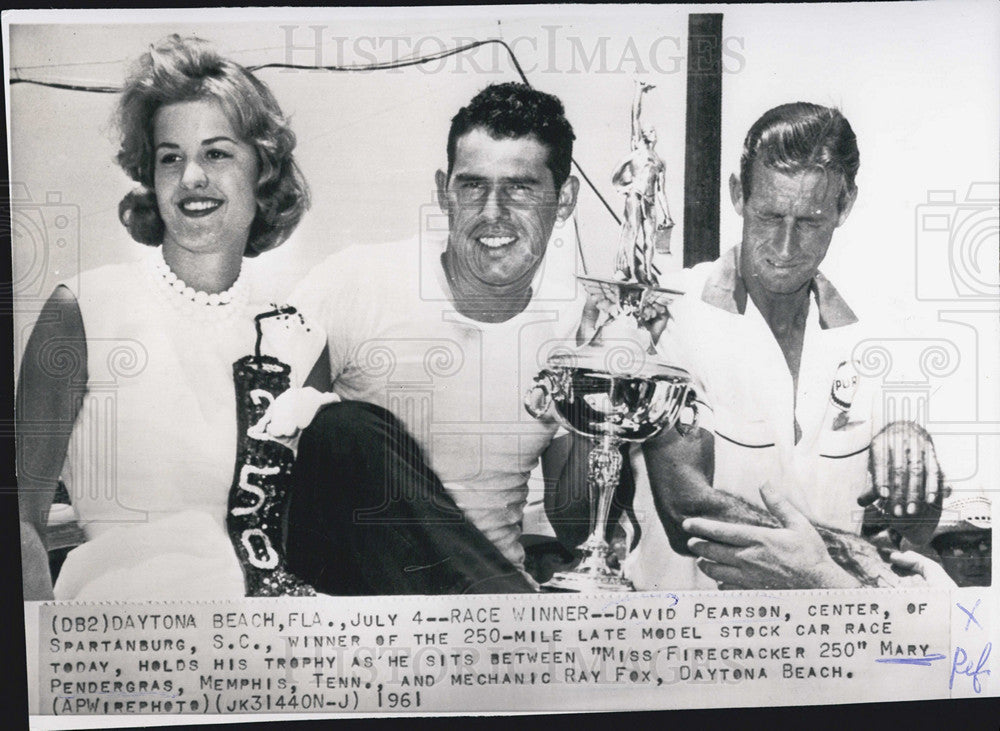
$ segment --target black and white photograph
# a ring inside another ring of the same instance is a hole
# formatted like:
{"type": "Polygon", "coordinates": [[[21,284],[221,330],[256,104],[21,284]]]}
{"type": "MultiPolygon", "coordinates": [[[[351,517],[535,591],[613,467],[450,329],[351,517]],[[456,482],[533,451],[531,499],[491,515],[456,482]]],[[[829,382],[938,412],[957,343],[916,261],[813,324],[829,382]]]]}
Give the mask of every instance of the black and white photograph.
{"type": "Polygon", "coordinates": [[[216,714],[222,723],[256,718],[803,705],[998,695],[988,670],[998,608],[991,570],[992,500],[1000,484],[1000,10],[990,2],[676,6],[672,5],[62,11],[4,12],[17,479],[30,715],[33,729],[177,723],[179,714],[216,714]]]}

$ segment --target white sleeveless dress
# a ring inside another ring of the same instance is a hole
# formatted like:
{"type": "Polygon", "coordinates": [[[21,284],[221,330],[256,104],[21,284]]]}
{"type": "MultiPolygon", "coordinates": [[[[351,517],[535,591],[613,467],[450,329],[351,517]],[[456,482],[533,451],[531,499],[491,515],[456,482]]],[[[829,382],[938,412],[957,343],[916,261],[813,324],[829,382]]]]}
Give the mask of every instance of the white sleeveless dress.
{"type": "MultiPolygon", "coordinates": [[[[228,496],[234,473],[237,444],[233,363],[255,351],[254,315],[274,309],[255,285],[257,261],[245,261],[230,304],[211,305],[184,298],[171,288],[155,264],[163,259],[156,249],[139,262],[101,267],[81,274],[70,287],[79,304],[87,341],[88,384],[69,444],[62,475],[88,540],[68,554],[55,586],[56,599],[95,600],[134,600],[234,598],[244,596],[243,574],[225,527],[228,496]]],[[[321,353],[326,337],[297,317],[263,320],[261,354],[274,356],[291,366],[291,386],[300,386],[321,353]]]]}

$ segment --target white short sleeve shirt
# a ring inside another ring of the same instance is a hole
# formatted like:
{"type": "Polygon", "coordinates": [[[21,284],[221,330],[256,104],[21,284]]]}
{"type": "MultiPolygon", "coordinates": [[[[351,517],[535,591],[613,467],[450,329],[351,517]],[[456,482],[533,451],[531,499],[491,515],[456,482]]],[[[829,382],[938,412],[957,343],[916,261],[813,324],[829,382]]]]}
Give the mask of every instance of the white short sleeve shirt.
{"type": "MultiPolygon", "coordinates": [[[[862,324],[831,283],[818,273],[814,280],[807,318],[797,392],[780,348],[763,317],[746,294],[738,274],[739,250],[737,246],[712,263],[694,268],[687,294],[675,303],[668,328],[658,345],[661,357],[688,369],[695,378],[701,402],[700,425],[713,432],[715,449],[714,486],[763,508],[758,489],[768,481],[813,521],[854,533],[860,528],[863,512],[856,499],[867,490],[868,446],[881,421],[877,384],[861,376],[853,355],[856,345],[864,339],[862,324]],[[795,421],[801,430],[801,438],[795,442],[795,421]]],[[[714,588],[714,583],[695,569],[693,559],[674,554],[654,509],[641,453],[635,450],[632,461],[637,474],[636,514],[642,517],[642,539],[626,565],[638,589],[714,588]]]]}

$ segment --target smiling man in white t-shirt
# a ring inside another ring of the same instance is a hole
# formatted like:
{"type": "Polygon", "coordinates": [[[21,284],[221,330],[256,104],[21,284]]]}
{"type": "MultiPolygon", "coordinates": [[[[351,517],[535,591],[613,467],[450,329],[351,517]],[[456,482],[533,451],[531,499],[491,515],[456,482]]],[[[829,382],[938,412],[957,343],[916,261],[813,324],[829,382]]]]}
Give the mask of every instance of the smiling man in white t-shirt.
{"type": "Polygon", "coordinates": [[[520,540],[529,475],[556,434],[554,422],[533,420],[523,409],[522,398],[551,350],[571,346],[582,307],[573,278],[542,266],[554,227],[571,216],[579,183],[570,173],[573,133],[559,100],[520,83],[488,86],[454,117],[448,141],[448,167],[436,173],[439,204],[448,221],[447,232],[422,232],[418,238],[393,244],[349,248],[322,262],[298,288],[292,300],[325,328],[328,338],[329,383],[344,402],[324,409],[300,438],[288,533],[289,566],[323,592],[353,594],[503,592],[536,590],[536,584],[524,570],[524,552],[520,540]]]}

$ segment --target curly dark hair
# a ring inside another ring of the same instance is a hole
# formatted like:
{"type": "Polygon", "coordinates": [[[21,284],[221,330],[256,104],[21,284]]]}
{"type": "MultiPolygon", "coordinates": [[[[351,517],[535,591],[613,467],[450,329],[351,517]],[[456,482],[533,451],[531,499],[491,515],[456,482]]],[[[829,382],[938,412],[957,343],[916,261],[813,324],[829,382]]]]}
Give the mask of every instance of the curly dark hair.
{"type": "Polygon", "coordinates": [[[805,102],[796,102],[778,106],[764,113],[752,126],[745,139],[741,160],[741,182],[744,200],[750,198],[752,169],[755,160],[760,159],[763,165],[787,173],[795,173],[808,169],[826,170],[841,176],[843,184],[838,203],[842,209],[847,196],[856,189],[855,178],[859,168],[860,158],[855,134],[848,121],[838,109],[805,102]]]}
{"type": "Polygon", "coordinates": [[[119,205],[119,218],[136,241],[153,246],[161,245],[164,233],[164,225],[157,206],[154,188],[153,122],[157,110],[164,105],[212,98],[220,104],[238,135],[256,149],[260,172],[256,193],[259,208],[251,226],[244,255],[250,257],[281,245],[295,229],[309,205],[308,187],[293,158],[295,137],[275,98],[266,85],[241,66],[220,56],[207,41],[193,37],[183,38],[175,34],[158,42],[139,58],[125,84],[117,109],[116,118],[121,139],[117,162],[140,186],[125,196],[119,205]]]}
{"type": "Polygon", "coordinates": [[[448,176],[452,171],[457,140],[473,128],[482,127],[495,139],[533,136],[548,149],[547,166],[552,173],[556,189],[559,190],[570,174],[574,133],[571,125],[564,115],[564,106],[557,97],[534,89],[523,83],[508,82],[487,86],[452,118],[447,144],[448,176]]]}

